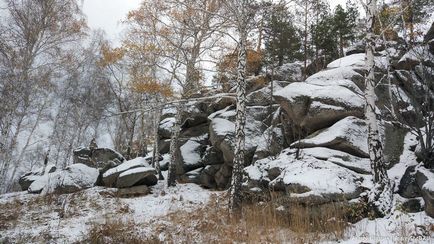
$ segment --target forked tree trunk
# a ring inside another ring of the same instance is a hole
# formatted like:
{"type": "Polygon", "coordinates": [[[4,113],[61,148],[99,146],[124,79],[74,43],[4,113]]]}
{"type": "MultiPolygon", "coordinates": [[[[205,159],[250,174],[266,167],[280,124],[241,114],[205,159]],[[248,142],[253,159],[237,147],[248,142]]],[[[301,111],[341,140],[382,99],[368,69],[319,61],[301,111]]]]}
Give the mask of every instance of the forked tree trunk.
{"type": "Polygon", "coordinates": [[[383,154],[383,147],[379,133],[379,127],[375,112],[375,103],[376,99],[375,88],[375,75],[374,71],[375,67],[374,55],[375,41],[374,33],[373,33],[375,21],[377,4],[376,0],[367,0],[367,7],[366,5],[367,16],[366,55],[367,55],[366,64],[369,72],[365,80],[366,85],[365,94],[366,103],[365,114],[368,126],[368,145],[372,172],[374,179],[374,186],[369,193],[368,202],[369,206],[374,210],[377,215],[384,216],[390,212],[392,205],[393,195],[391,183],[388,177],[383,154]]]}
{"type": "Polygon", "coordinates": [[[176,184],[176,174],[177,166],[176,164],[178,160],[178,155],[177,151],[179,144],[179,138],[181,126],[181,122],[182,116],[183,106],[182,102],[179,102],[177,106],[177,112],[175,118],[175,123],[172,129],[172,135],[170,145],[170,150],[171,160],[170,160],[168,173],[167,180],[167,186],[175,186],[176,184]]]}
{"type": "MultiPolygon", "coordinates": [[[[247,35],[247,20],[246,11],[245,8],[243,12],[242,20],[238,27],[240,36],[237,66],[237,90],[236,115],[235,138],[234,158],[230,193],[229,206],[231,214],[240,214],[242,197],[241,195],[242,171],[244,166],[245,144],[245,132],[244,132],[246,120],[246,79],[247,51],[246,47],[247,35]]],[[[245,4],[246,0],[241,2],[245,4]]],[[[247,7],[243,4],[243,8],[247,7]]]]}

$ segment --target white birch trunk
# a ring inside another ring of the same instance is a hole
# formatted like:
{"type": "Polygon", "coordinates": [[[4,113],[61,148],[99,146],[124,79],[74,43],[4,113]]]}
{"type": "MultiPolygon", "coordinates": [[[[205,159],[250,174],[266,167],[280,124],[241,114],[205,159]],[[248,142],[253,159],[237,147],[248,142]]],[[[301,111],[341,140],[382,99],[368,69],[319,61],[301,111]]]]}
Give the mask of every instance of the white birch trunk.
{"type": "Polygon", "coordinates": [[[176,184],[176,176],[178,156],[177,150],[179,146],[179,138],[181,126],[181,122],[182,116],[183,106],[182,102],[179,102],[177,106],[177,112],[175,118],[175,123],[172,129],[172,135],[170,145],[170,151],[171,159],[169,165],[167,180],[167,186],[175,186],[176,184]]]}
{"type": "Polygon", "coordinates": [[[230,213],[239,213],[241,209],[241,195],[242,173],[244,165],[245,147],[245,132],[244,132],[246,120],[246,77],[247,55],[246,43],[247,39],[247,24],[246,1],[242,1],[243,6],[241,6],[241,20],[238,27],[240,36],[238,57],[237,70],[237,95],[236,116],[235,139],[234,159],[233,166],[231,185],[229,204],[230,213]]]}
{"type": "Polygon", "coordinates": [[[154,144],[152,161],[152,165],[156,170],[159,176],[159,180],[163,180],[164,179],[161,173],[160,165],[159,160],[159,140],[158,133],[159,123],[161,118],[162,110],[162,105],[158,103],[157,107],[154,131],[154,144]]]}
{"type": "Polygon", "coordinates": [[[389,213],[391,209],[393,196],[392,187],[388,177],[383,155],[383,147],[379,133],[379,127],[375,112],[376,103],[375,84],[375,64],[374,57],[375,39],[373,31],[375,22],[377,4],[376,0],[367,0],[367,4],[366,8],[367,14],[366,57],[366,63],[368,70],[368,74],[365,80],[366,85],[365,92],[366,105],[365,114],[368,126],[368,145],[372,171],[374,180],[374,186],[369,193],[368,202],[369,205],[378,215],[383,216],[389,213]]]}

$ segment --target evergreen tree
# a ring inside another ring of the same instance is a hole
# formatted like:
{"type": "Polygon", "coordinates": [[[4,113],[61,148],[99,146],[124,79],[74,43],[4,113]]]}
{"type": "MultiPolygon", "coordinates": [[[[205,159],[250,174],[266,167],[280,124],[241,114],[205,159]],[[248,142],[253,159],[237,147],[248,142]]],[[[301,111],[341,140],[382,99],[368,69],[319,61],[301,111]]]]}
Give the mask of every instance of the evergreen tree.
{"type": "MultiPolygon", "coordinates": [[[[327,63],[335,59],[339,56],[337,46],[336,44],[337,42],[336,36],[334,30],[333,20],[333,16],[326,10],[320,17],[318,23],[312,26],[312,42],[316,49],[317,57],[318,60],[320,56],[324,59],[323,63],[327,63]]],[[[318,67],[318,71],[324,67],[318,67]]]]}
{"type": "Polygon", "coordinates": [[[347,2],[347,8],[345,11],[341,5],[337,5],[334,11],[333,22],[333,29],[337,36],[338,43],[339,49],[339,56],[342,57],[344,56],[344,50],[343,52],[344,47],[348,45],[348,42],[354,40],[355,36],[355,31],[357,24],[358,11],[356,7],[351,2],[347,2]]]}
{"type": "Polygon", "coordinates": [[[264,32],[266,55],[270,60],[277,61],[280,67],[284,61],[292,61],[301,58],[300,48],[301,46],[299,32],[292,22],[288,9],[282,5],[272,5],[268,8],[271,12],[265,13],[264,17],[265,21],[264,32]]]}

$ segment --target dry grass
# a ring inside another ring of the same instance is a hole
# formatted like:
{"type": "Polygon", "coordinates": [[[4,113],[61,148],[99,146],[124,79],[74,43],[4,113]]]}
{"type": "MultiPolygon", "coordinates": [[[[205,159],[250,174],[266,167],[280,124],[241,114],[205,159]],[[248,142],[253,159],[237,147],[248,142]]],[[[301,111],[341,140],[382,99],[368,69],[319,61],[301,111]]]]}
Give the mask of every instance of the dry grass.
{"type": "Polygon", "coordinates": [[[14,201],[8,203],[2,204],[0,204],[0,230],[3,230],[8,229],[14,227],[17,223],[20,216],[22,214],[21,211],[23,204],[19,199],[15,199],[14,201]]]}
{"type": "Polygon", "coordinates": [[[312,243],[324,240],[334,241],[343,238],[349,225],[347,216],[348,212],[348,206],[338,203],[325,204],[319,207],[306,206],[296,203],[290,203],[285,206],[281,205],[281,201],[275,201],[246,204],[243,208],[241,218],[235,219],[228,216],[227,204],[224,196],[220,197],[214,197],[207,206],[191,213],[187,212],[178,212],[168,215],[168,220],[166,224],[159,224],[156,229],[157,232],[165,233],[166,237],[165,241],[171,243],[238,243],[242,242],[249,243],[280,243],[284,242],[293,243],[312,243]]]}
{"type": "Polygon", "coordinates": [[[160,243],[155,236],[150,238],[141,236],[136,229],[137,225],[131,221],[126,221],[119,219],[114,219],[106,218],[104,223],[92,223],[86,243],[99,244],[113,243],[114,244],[133,244],[150,243],[148,244],[156,243],[160,243]]]}

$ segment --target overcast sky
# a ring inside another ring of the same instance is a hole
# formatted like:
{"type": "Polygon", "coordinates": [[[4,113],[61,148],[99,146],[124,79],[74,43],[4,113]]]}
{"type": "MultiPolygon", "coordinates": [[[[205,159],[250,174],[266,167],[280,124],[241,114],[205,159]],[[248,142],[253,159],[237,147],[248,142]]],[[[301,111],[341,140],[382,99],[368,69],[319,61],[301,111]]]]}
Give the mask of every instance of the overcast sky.
{"type": "MultiPolygon", "coordinates": [[[[125,18],[126,14],[131,10],[137,8],[142,0],[84,0],[84,4],[83,9],[88,18],[88,23],[90,27],[94,29],[99,28],[105,30],[109,38],[116,44],[120,41],[120,34],[122,31],[122,25],[120,21],[125,18]]],[[[331,5],[332,9],[338,4],[346,5],[346,0],[330,0],[331,5]]]]}

